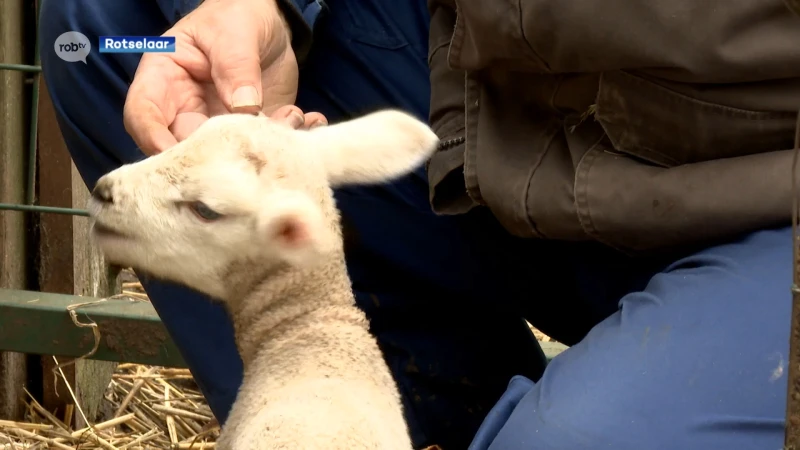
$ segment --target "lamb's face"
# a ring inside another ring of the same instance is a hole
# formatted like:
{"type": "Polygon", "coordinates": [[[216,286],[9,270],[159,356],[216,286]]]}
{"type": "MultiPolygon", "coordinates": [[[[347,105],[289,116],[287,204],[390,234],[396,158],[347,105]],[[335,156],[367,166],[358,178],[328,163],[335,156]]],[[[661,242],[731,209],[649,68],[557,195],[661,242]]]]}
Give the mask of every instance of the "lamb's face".
{"type": "Polygon", "coordinates": [[[311,265],[327,252],[340,251],[341,241],[331,188],[343,184],[370,183],[386,181],[413,170],[431,154],[438,141],[434,133],[424,124],[400,112],[383,111],[344,123],[307,131],[296,130],[262,116],[226,115],[210,119],[187,139],[165,152],[133,164],[125,165],[101,178],[93,191],[89,208],[93,223],[91,235],[110,263],[142,270],[154,276],[174,281],[219,298],[225,298],[231,276],[245,270],[263,273],[279,265],[311,265]]]}

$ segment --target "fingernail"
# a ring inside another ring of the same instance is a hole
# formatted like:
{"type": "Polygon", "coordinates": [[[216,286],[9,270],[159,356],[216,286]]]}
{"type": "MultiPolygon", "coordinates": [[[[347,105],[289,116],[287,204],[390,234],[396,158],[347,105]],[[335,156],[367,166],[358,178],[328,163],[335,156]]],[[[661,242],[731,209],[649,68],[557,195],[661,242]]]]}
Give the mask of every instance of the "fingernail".
{"type": "Polygon", "coordinates": [[[289,107],[284,112],[283,118],[288,118],[294,114],[299,114],[295,108],[289,107]]]}
{"type": "Polygon", "coordinates": [[[237,108],[260,107],[260,100],[256,88],[252,86],[244,86],[235,90],[232,96],[231,103],[232,108],[237,108]]]}
{"type": "Polygon", "coordinates": [[[310,129],[312,129],[320,127],[327,125],[327,122],[321,120],[312,124],[309,128],[310,129]]]}
{"type": "Polygon", "coordinates": [[[288,118],[288,124],[291,126],[296,129],[302,126],[304,122],[304,117],[293,110],[289,115],[288,118]]]}

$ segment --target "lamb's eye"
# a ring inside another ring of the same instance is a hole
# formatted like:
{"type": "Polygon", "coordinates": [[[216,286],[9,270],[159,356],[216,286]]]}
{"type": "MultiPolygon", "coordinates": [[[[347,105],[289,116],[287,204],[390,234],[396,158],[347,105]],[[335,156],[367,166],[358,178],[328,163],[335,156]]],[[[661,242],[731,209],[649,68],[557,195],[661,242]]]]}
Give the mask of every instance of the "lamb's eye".
{"type": "Polygon", "coordinates": [[[222,217],[222,215],[213,210],[204,203],[199,201],[189,203],[189,207],[193,213],[203,220],[208,221],[213,221],[218,219],[222,217]]]}

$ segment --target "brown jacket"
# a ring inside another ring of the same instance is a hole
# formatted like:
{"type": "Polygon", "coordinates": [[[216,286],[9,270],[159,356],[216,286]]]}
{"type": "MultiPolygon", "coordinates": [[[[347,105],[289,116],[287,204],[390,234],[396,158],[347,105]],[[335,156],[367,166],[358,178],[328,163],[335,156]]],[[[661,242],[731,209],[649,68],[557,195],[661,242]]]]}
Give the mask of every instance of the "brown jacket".
{"type": "Polygon", "coordinates": [[[432,206],[438,214],[460,214],[477,206],[488,207],[508,230],[517,236],[570,240],[596,240],[626,252],[638,254],[716,242],[744,232],[790,223],[792,149],[800,97],[800,19],[780,0],[515,0],[429,0],[431,23],[429,58],[432,84],[431,123],[443,142],[428,166],[432,206]]]}

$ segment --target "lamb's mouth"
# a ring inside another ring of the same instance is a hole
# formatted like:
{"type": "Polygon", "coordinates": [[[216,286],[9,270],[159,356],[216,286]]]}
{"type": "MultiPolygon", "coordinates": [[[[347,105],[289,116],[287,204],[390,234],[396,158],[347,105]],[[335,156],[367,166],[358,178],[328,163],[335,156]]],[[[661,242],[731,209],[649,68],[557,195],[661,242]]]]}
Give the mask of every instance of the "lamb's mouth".
{"type": "Polygon", "coordinates": [[[92,232],[96,238],[102,238],[125,239],[130,239],[131,236],[121,232],[111,227],[104,225],[100,223],[95,223],[92,228],[92,232]]]}

